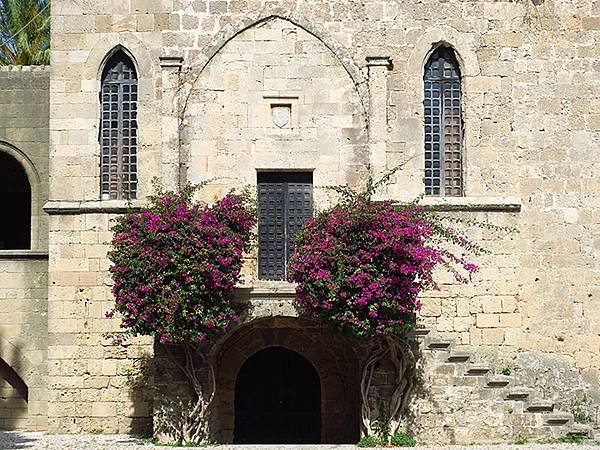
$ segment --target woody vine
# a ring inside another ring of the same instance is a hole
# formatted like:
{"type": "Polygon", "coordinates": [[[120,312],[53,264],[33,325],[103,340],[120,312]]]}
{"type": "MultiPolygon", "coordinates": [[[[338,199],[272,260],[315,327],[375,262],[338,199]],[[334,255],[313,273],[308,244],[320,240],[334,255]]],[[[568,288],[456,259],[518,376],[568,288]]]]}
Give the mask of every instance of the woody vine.
{"type": "MultiPolygon", "coordinates": [[[[395,389],[385,406],[384,416],[389,418],[387,438],[399,428],[401,415],[407,404],[412,389],[416,362],[405,334],[415,326],[416,316],[421,306],[418,296],[425,290],[438,288],[434,278],[434,269],[441,268],[450,272],[458,283],[467,283],[477,267],[469,258],[486,252],[455,227],[457,223],[501,230],[489,224],[463,221],[441,216],[420,205],[418,199],[412,202],[374,201],[372,195],[391,180],[399,166],[376,181],[369,179],[365,188],[358,192],[342,186],[328,188],[339,194],[339,203],[308,220],[296,240],[295,252],[289,262],[289,281],[297,283],[295,303],[304,314],[370,343],[370,351],[362,369],[361,389],[362,405],[362,435],[375,434],[376,423],[369,396],[376,367],[387,357],[396,370],[395,389]]],[[[119,313],[124,331],[118,338],[136,335],[150,335],[165,344],[168,355],[185,376],[194,394],[193,402],[179,410],[176,423],[165,428],[177,443],[205,443],[210,441],[208,418],[215,388],[213,368],[205,350],[218,337],[226,333],[236,323],[239,312],[233,301],[234,288],[239,284],[244,252],[250,251],[256,219],[254,200],[249,193],[229,194],[211,205],[193,201],[196,188],[187,187],[180,192],[160,192],[149,198],[148,208],[119,217],[113,229],[114,237],[109,257],[113,263],[110,269],[114,282],[115,309],[108,316],[119,313]],[[210,373],[207,383],[200,381],[198,360],[210,373]],[[173,354],[173,348],[179,348],[183,361],[173,354]]]]}

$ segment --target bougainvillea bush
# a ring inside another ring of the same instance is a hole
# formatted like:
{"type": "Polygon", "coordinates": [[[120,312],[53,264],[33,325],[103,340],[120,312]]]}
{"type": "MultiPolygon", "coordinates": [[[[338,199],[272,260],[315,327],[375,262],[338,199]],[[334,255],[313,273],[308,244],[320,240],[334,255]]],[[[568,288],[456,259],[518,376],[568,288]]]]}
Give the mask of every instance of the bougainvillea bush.
{"type": "Polygon", "coordinates": [[[109,256],[113,264],[110,268],[114,284],[115,309],[106,313],[109,318],[117,312],[121,316],[123,332],[114,336],[117,342],[125,337],[141,335],[152,336],[161,342],[173,366],[179,368],[186,378],[193,395],[191,399],[177,397],[176,393],[163,393],[152,386],[161,398],[160,405],[155,405],[154,430],[179,444],[201,444],[209,442],[208,415],[214,395],[215,381],[214,369],[205,352],[205,342],[226,332],[236,320],[237,313],[233,300],[234,287],[239,284],[244,252],[249,251],[256,222],[255,204],[248,193],[239,194],[231,193],[211,205],[192,200],[197,187],[188,186],[180,192],[161,192],[149,198],[149,207],[119,217],[113,228],[114,236],[109,256]],[[208,380],[202,381],[199,364],[208,369],[208,380]]]}
{"type": "Polygon", "coordinates": [[[347,187],[332,187],[341,197],[340,202],[308,221],[296,238],[295,251],[289,262],[289,280],[297,283],[296,302],[299,309],[309,316],[326,322],[336,328],[365,339],[370,349],[362,369],[361,387],[363,436],[370,437],[375,433],[382,442],[389,443],[391,437],[399,431],[401,413],[407,404],[415,379],[416,360],[405,333],[416,325],[416,314],[420,308],[419,294],[428,289],[438,289],[433,272],[438,267],[451,273],[457,282],[466,283],[478,267],[467,258],[486,251],[458,230],[457,223],[488,228],[497,228],[490,225],[441,216],[419,205],[419,198],[412,202],[374,201],[373,196],[379,188],[388,183],[400,166],[386,173],[379,181],[369,180],[364,191],[356,192],[347,187]],[[371,385],[376,367],[387,358],[396,370],[394,392],[386,405],[377,405],[378,412],[373,410],[371,385]]]}
{"type": "Polygon", "coordinates": [[[115,310],[122,315],[122,327],[131,335],[155,335],[161,342],[178,343],[200,343],[208,337],[218,335],[227,330],[237,318],[232,302],[233,289],[239,281],[244,252],[248,250],[256,221],[253,203],[247,195],[230,193],[212,205],[192,201],[195,188],[187,187],[181,192],[164,192],[151,197],[149,206],[140,211],[120,216],[113,228],[114,236],[109,257],[113,263],[110,269],[114,282],[113,291],[116,303],[115,310]]]}
{"type": "Polygon", "coordinates": [[[296,302],[308,315],[321,318],[356,335],[363,336],[399,334],[415,324],[415,314],[421,307],[418,296],[423,290],[437,288],[433,275],[435,267],[441,266],[450,271],[458,282],[465,282],[478,267],[462,256],[453,254],[443,242],[449,241],[464,249],[474,249],[474,244],[454,230],[442,224],[442,220],[416,203],[401,204],[388,201],[372,201],[369,196],[355,195],[347,198],[332,208],[322,212],[308,222],[297,237],[296,250],[290,262],[290,280],[298,283],[296,302]]]}

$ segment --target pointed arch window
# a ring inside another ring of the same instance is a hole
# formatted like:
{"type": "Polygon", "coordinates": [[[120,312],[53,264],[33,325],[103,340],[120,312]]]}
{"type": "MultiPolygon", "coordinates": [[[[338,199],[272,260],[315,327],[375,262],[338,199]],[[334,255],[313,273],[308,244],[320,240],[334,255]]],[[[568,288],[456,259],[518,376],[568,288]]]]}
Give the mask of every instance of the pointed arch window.
{"type": "Polygon", "coordinates": [[[454,52],[450,47],[440,46],[432,54],[425,65],[424,78],[425,160],[425,175],[424,179],[426,195],[437,196],[463,196],[463,124],[461,106],[462,101],[461,78],[460,69],[454,52]]]}
{"type": "Polygon", "coordinates": [[[100,132],[101,156],[101,196],[102,200],[125,199],[135,199],[137,195],[137,152],[138,146],[137,121],[138,81],[133,61],[120,49],[107,62],[102,75],[102,85],[100,97],[101,109],[100,132]]]}

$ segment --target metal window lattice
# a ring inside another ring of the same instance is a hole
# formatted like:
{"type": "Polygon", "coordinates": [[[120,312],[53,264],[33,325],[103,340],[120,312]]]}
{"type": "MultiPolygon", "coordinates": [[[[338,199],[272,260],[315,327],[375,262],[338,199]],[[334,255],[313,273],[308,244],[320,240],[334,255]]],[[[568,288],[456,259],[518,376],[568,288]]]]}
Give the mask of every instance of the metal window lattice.
{"type": "Polygon", "coordinates": [[[101,148],[101,199],[135,199],[137,194],[137,108],[138,92],[137,77],[132,61],[122,52],[117,52],[107,63],[102,79],[101,104],[100,140],[101,148]]]}
{"type": "Polygon", "coordinates": [[[426,195],[442,196],[461,196],[463,192],[462,165],[462,144],[463,126],[461,110],[461,77],[458,63],[452,49],[443,46],[436,49],[429,59],[425,67],[424,82],[425,91],[424,106],[425,130],[425,174],[424,179],[426,195]]]}
{"type": "Polygon", "coordinates": [[[259,278],[266,280],[285,280],[287,276],[287,262],[294,250],[294,241],[295,235],[301,228],[307,218],[312,217],[312,173],[258,173],[259,235],[259,278]]]}

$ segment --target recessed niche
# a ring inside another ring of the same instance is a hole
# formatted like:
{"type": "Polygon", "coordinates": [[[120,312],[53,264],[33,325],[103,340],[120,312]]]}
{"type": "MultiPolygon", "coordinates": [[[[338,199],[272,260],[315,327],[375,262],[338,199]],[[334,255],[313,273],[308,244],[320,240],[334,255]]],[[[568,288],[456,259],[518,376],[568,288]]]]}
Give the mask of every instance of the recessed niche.
{"type": "Polygon", "coordinates": [[[299,98],[295,96],[268,96],[263,97],[264,102],[263,115],[263,126],[271,130],[271,133],[280,134],[288,134],[292,132],[297,131],[299,119],[299,98]]]}

